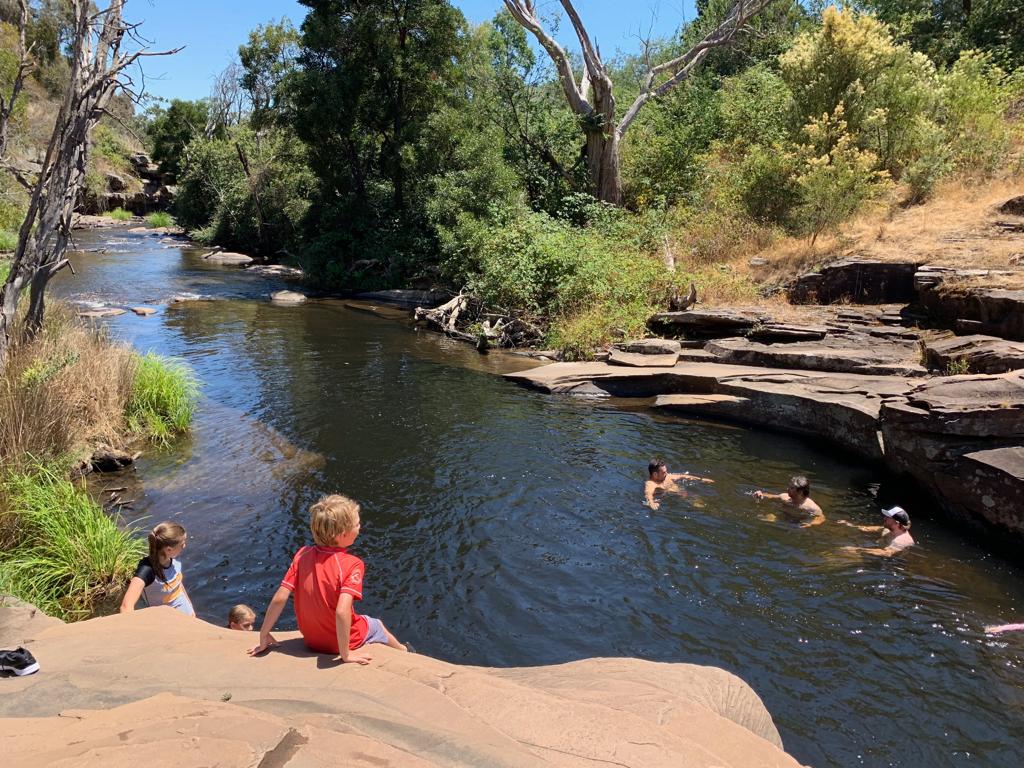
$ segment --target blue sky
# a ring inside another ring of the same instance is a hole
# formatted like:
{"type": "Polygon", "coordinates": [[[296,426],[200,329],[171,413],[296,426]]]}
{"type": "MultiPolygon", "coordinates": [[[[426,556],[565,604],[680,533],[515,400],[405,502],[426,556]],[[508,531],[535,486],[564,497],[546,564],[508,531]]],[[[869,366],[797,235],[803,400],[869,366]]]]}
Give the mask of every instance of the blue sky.
{"type": "MultiPolygon", "coordinates": [[[[299,26],[307,10],[292,0],[128,0],[124,14],[130,20],[144,22],[141,33],[153,42],[152,50],[168,49],[184,45],[185,49],[174,56],[150,58],[145,61],[147,92],[160,97],[195,99],[208,95],[213,77],[227,66],[254,26],[286,16],[299,26]]],[[[617,50],[633,52],[638,49],[637,35],[666,36],[672,34],[683,21],[694,17],[693,0],[576,0],[575,6],[606,57],[617,50]]],[[[455,0],[454,4],[461,9],[470,22],[478,23],[492,18],[502,5],[501,0],[455,0]]],[[[559,40],[568,47],[578,48],[567,20],[561,24],[559,40]]],[[[555,0],[537,0],[543,13],[556,13],[560,7],[555,0]]]]}

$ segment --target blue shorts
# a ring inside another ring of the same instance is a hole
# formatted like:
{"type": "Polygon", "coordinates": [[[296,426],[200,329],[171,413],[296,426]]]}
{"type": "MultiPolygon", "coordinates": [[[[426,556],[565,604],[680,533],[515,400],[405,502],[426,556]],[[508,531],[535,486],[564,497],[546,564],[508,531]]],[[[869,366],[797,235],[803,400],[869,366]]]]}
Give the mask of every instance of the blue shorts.
{"type": "Polygon", "coordinates": [[[388,638],[382,622],[378,619],[364,615],[368,624],[368,632],[363,644],[364,645],[375,643],[388,643],[388,638]]]}

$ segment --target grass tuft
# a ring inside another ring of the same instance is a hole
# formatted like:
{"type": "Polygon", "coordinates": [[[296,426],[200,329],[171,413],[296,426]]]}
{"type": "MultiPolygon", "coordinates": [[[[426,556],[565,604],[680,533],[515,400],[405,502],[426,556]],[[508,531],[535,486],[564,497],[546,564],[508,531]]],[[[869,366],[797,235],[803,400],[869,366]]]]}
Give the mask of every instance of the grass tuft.
{"type": "Polygon", "coordinates": [[[129,221],[133,216],[131,212],[119,207],[107,212],[106,216],[107,216],[118,221],[129,221]]]}
{"type": "Polygon", "coordinates": [[[174,220],[172,216],[164,212],[155,212],[145,217],[146,226],[150,228],[156,228],[169,227],[174,225],[174,220]]]}
{"type": "MultiPolygon", "coordinates": [[[[10,253],[16,250],[18,242],[18,234],[15,232],[7,230],[0,230],[0,253],[10,253]]],[[[0,265],[0,269],[4,269],[2,265],[0,265]]]]}
{"type": "Polygon", "coordinates": [[[0,589],[34,605],[48,615],[67,620],[84,618],[107,600],[119,594],[144,551],[144,546],[135,529],[123,530],[91,497],[52,468],[37,463],[23,471],[8,474],[3,484],[8,519],[4,527],[14,544],[0,553],[0,589]]]}
{"type": "Polygon", "coordinates": [[[151,353],[138,358],[131,395],[124,410],[129,430],[145,436],[156,443],[167,444],[172,437],[186,431],[191,423],[198,387],[194,377],[185,364],[151,353]]]}

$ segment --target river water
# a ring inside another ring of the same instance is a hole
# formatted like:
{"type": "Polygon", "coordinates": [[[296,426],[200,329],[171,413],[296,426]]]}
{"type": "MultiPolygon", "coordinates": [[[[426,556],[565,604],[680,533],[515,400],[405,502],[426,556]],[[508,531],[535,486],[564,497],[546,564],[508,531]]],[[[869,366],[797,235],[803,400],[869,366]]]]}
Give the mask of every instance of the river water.
{"type": "Polygon", "coordinates": [[[453,662],[488,666],[541,665],[600,655],[717,665],[743,677],[765,701],[791,754],[813,766],[1021,766],[1018,734],[1024,722],[1024,633],[985,638],[981,625],[1024,620],[1024,570],[991,554],[930,514],[925,501],[904,495],[874,468],[823,443],[655,414],[642,402],[600,401],[536,394],[494,375],[522,363],[503,355],[482,356],[458,343],[330,300],[279,308],[266,300],[283,283],[202,262],[199,252],[121,229],[78,234],[79,247],[107,249],[72,256],[78,274],[61,273],[53,292],[75,301],[157,305],[155,317],[120,316],[106,322],[111,332],[140,348],[187,360],[204,388],[192,435],[164,451],[151,451],[139,461],[131,517],[147,527],[169,517],[182,521],[191,534],[184,561],[187,586],[201,617],[221,624],[233,603],[248,602],[261,614],[295,551],[309,541],[307,508],[322,492],[343,491],[363,503],[363,532],[353,549],[368,564],[362,612],[377,616],[419,651],[453,662]],[[783,490],[790,474],[810,475],[815,497],[830,518],[876,524],[880,504],[900,503],[911,511],[918,546],[901,560],[881,561],[839,555],[841,545],[870,543],[869,536],[831,522],[807,530],[760,519],[770,507],[748,496],[755,487],[783,490]],[[690,488],[688,497],[669,497],[655,513],[640,504],[647,459],[663,455],[672,470],[710,475],[717,483],[690,488]],[[176,293],[211,298],[166,305],[176,293]]]}

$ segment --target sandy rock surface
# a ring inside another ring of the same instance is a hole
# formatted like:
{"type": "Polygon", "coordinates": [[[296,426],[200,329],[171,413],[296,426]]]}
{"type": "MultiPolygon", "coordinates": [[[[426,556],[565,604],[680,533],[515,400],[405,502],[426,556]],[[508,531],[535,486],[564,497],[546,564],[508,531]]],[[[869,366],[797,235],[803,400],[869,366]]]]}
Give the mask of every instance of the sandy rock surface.
{"type": "Polygon", "coordinates": [[[244,653],[256,635],[221,629],[161,607],[79,623],[30,629],[29,647],[42,666],[35,676],[3,680],[6,695],[0,701],[0,751],[8,768],[35,766],[281,766],[580,766],[604,765],[687,768],[798,766],[781,748],[777,732],[758,697],[740,678],[715,668],[624,659],[597,659],[547,667],[497,670],[452,665],[428,657],[375,647],[371,666],[341,665],[307,651],[295,633],[280,633],[281,649],[255,660],[244,653]]]}

